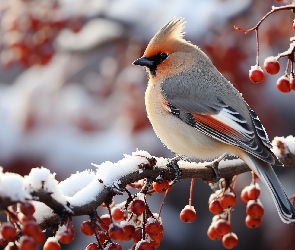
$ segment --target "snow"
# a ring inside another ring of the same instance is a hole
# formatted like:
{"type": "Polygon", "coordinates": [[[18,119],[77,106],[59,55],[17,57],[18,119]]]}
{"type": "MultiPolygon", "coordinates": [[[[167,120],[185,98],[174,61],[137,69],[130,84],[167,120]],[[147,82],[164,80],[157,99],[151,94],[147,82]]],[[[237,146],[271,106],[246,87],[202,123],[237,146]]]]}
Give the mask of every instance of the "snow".
{"type": "Polygon", "coordinates": [[[268,62],[277,62],[277,60],[278,62],[277,57],[273,56],[270,56],[265,59],[265,63],[268,62]]]}
{"type": "Polygon", "coordinates": [[[46,219],[52,217],[54,214],[53,210],[43,203],[38,201],[32,201],[33,206],[34,204],[35,210],[35,211],[33,215],[37,221],[39,223],[40,223],[46,219]]]}
{"type": "Polygon", "coordinates": [[[50,171],[46,168],[40,167],[42,168],[33,168],[28,176],[25,176],[24,179],[26,183],[26,185],[30,187],[34,190],[40,190],[42,189],[51,194],[52,197],[59,202],[65,205],[66,204],[66,200],[65,196],[61,193],[61,191],[58,186],[58,182],[55,178],[55,173],[50,173],[50,171]]]}
{"type": "Polygon", "coordinates": [[[295,154],[295,137],[291,135],[290,135],[286,137],[275,137],[273,141],[272,142],[273,147],[272,151],[278,156],[281,156],[281,151],[277,146],[277,144],[280,140],[280,142],[284,143],[285,149],[285,151],[287,154],[289,149],[290,153],[295,154]]]}
{"type": "MultiPolygon", "coordinates": [[[[33,168],[29,174],[24,177],[13,173],[3,173],[2,167],[0,174],[0,197],[9,197],[14,201],[20,201],[24,202],[27,199],[32,199],[29,191],[35,191],[44,190],[49,193],[50,193],[53,198],[62,204],[64,204],[66,209],[70,212],[72,211],[65,205],[69,202],[70,206],[82,206],[96,199],[96,196],[107,186],[120,186],[120,178],[130,173],[138,170],[138,165],[142,163],[149,163],[144,157],[151,157],[150,154],[145,151],[137,151],[132,153],[132,155],[125,155],[123,159],[113,163],[109,161],[106,161],[99,165],[93,164],[96,168],[96,171],[86,170],[72,175],[65,180],[59,183],[55,178],[55,173],[51,173],[48,169],[43,167],[39,168],[33,168]],[[11,183],[14,183],[14,189],[11,188],[11,183]]],[[[36,211],[34,215],[38,221],[51,216],[53,211],[41,202],[36,201],[34,204],[36,211]]]]}
{"type": "Polygon", "coordinates": [[[31,199],[30,191],[28,186],[26,185],[24,180],[22,176],[18,174],[6,172],[7,173],[3,173],[3,170],[1,166],[0,168],[0,197],[7,198],[9,198],[13,201],[18,201],[25,202],[26,199],[31,199]]]}
{"type": "Polygon", "coordinates": [[[261,66],[260,66],[256,64],[256,65],[250,67],[252,68],[248,71],[250,72],[256,70],[262,71],[262,70],[261,66]]]}
{"type": "Polygon", "coordinates": [[[90,170],[86,170],[84,171],[75,173],[77,174],[72,174],[70,177],[65,180],[60,182],[59,185],[59,187],[62,193],[65,195],[70,197],[75,195],[78,191],[84,188],[91,182],[95,179],[96,181],[97,179],[95,175],[95,172],[90,170]]]}

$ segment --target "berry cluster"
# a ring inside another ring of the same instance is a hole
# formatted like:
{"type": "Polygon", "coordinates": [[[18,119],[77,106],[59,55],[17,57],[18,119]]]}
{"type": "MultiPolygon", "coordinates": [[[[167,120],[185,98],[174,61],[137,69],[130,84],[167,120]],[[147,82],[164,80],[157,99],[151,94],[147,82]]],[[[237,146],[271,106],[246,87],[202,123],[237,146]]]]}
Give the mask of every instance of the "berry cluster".
{"type": "MultiPolygon", "coordinates": [[[[280,72],[280,65],[278,61],[280,58],[285,57],[288,59],[287,67],[285,71],[284,75],[279,78],[276,83],[276,86],[279,91],[283,93],[287,93],[294,89],[295,92],[295,79],[294,75],[295,75],[293,66],[294,62],[295,42],[295,37],[293,37],[289,40],[291,41],[289,49],[287,51],[280,53],[276,57],[272,56],[265,59],[264,64],[264,68],[269,74],[274,75],[280,72]]],[[[252,82],[257,83],[261,83],[264,79],[264,73],[262,69],[259,65],[259,48],[258,31],[259,27],[264,20],[269,16],[275,12],[280,11],[286,10],[290,10],[295,11],[295,5],[287,5],[280,7],[273,7],[271,11],[266,14],[257,24],[256,26],[248,30],[244,30],[236,26],[235,27],[236,29],[245,33],[246,34],[255,30],[256,34],[257,46],[257,50],[256,65],[251,67],[249,71],[249,78],[252,82]]],[[[292,27],[295,32],[295,20],[293,20],[293,24],[292,27]]],[[[275,1],[280,2],[279,0],[275,1]]]]}
{"type": "Polygon", "coordinates": [[[236,196],[232,186],[234,184],[229,185],[223,180],[221,180],[222,187],[210,196],[208,201],[209,207],[209,211],[215,215],[212,220],[212,222],[208,229],[207,233],[208,237],[212,240],[221,240],[222,238],[222,243],[225,248],[230,249],[234,247],[238,244],[238,238],[236,234],[232,232],[231,227],[231,217],[232,207],[236,202],[236,196]]]}
{"type": "MultiPolygon", "coordinates": [[[[286,73],[277,80],[276,86],[278,90],[284,93],[287,93],[294,89],[295,92],[295,81],[294,72],[291,72],[289,77],[287,72],[286,70],[286,73]]],[[[278,61],[279,57],[275,57],[271,56],[267,58],[266,58],[264,62],[264,68],[269,74],[273,75],[277,74],[280,70],[280,65],[278,61]]],[[[264,79],[264,73],[262,69],[259,65],[256,64],[255,66],[251,66],[251,68],[249,71],[249,78],[252,82],[257,83],[261,83],[264,79]]]]}
{"type": "Polygon", "coordinates": [[[60,5],[58,1],[54,0],[49,0],[45,2],[36,0],[27,1],[19,0],[8,1],[5,10],[2,14],[1,25],[2,35],[0,61],[4,67],[10,67],[15,63],[19,63],[25,67],[29,67],[33,65],[45,65],[50,62],[55,52],[53,44],[54,40],[62,29],[67,28],[71,29],[74,32],[79,32],[83,25],[83,20],[79,17],[65,17],[60,5]]]}
{"type": "Polygon", "coordinates": [[[149,186],[139,182],[131,184],[131,186],[142,190],[135,195],[131,195],[129,191],[125,190],[128,193],[129,197],[125,202],[116,205],[111,208],[107,203],[106,206],[110,212],[101,216],[90,216],[90,220],[83,222],[80,229],[82,233],[88,236],[95,235],[96,241],[89,244],[86,248],[86,250],[96,250],[100,249],[111,250],[119,250],[123,248],[119,244],[112,241],[128,241],[133,240],[135,245],[133,249],[140,250],[152,250],[158,248],[163,238],[164,228],[162,224],[160,214],[152,214],[146,201],[146,193],[152,193],[154,192],[161,193],[169,189],[169,180],[162,180],[159,182],[155,182],[149,186]]]}
{"type": "MultiPolygon", "coordinates": [[[[6,211],[10,222],[1,223],[1,231],[0,238],[2,238],[0,245],[2,250],[6,245],[6,249],[34,250],[38,247],[37,246],[45,241],[45,236],[36,221],[33,215],[35,211],[34,207],[31,203],[27,202],[28,203],[20,203],[17,211],[8,210],[6,211]]],[[[59,242],[47,241],[44,246],[43,250],[47,250],[51,249],[56,250],[60,249],[59,242]]]]}
{"type": "Polygon", "coordinates": [[[241,195],[241,199],[245,202],[247,203],[246,209],[246,213],[247,215],[245,221],[246,226],[250,228],[256,228],[260,226],[262,221],[263,213],[264,215],[264,210],[263,206],[258,198],[260,195],[260,188],[256,180],[257,177],[254,174],[253,176],[251,185],[247,186],[242,190],[241,195]]]}

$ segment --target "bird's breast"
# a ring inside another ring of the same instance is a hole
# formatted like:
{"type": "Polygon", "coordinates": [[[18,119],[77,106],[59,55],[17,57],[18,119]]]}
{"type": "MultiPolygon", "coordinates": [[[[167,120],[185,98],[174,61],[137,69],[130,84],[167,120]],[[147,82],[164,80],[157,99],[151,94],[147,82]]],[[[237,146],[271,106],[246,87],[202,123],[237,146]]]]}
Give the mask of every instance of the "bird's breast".
{"type": "Polygon", "coordinates": [[[201,158],[205,159],[218,157],[224,153],[224,144],[200,132],[193,127],[187,124],[177,117],[171,114],[165,107],[165,102],[168,102],[163,97],[161,93],[160,84],[149,83],[145,95],[145,101],[147,113],[149,119],[155,132],[164,145],[165,145],[173,152],[179,155],[184,155],[191,158],[201,158]]]}

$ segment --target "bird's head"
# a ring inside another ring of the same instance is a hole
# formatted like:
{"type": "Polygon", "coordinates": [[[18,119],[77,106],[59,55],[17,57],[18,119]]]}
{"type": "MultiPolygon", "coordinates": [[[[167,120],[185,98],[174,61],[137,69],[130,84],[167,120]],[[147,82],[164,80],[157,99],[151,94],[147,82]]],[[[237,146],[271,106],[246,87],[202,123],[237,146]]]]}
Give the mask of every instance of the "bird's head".
{"type": "Polygon", "coordinates": [[[134,65],[138,65],[146,67],[150,78],[157,77],[163,77],[175,74],[180,71],[185,61],[189,60],[189,57],[185,54],[196,50],[196,47],[182,37],[185,35],[183,31],[185,22],[183,18],[173,18],[160,29],[154,36],[149,43],[145,51],[143,56],[133,62],[134,65]]]}

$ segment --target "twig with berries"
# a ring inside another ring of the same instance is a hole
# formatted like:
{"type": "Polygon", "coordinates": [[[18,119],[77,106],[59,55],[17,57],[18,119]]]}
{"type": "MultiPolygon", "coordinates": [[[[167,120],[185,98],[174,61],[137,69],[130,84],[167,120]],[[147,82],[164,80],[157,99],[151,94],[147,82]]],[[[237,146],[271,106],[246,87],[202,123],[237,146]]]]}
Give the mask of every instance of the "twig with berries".
{"type": "MultiPolygon", "coordinates": [[[[277,74],[280,70],[280,65],[278,60],[283,57],[287,57],[288,61],[287,68],[284,75],[278,79],[276,85],[277,89],[283,93],[287,93],[291,91],[291,90],[295,90],[295,84],[293,64],[294,62],[294,45],[295,47],[294,37],[290,39],[290,47],[286,52],[280,53],[276,57],[272,56],[265,59],[264,64],[264,68],[269,74],[273,75],[277,74]],[[290,67],[290,75],[288,72],[290,67]]],[[[256,59],[256,63],[249,71],[249,78],[252,82],[257,83],[261,83],[264,79],[264,73],[259,63],[259,38],[258,34],[259,28],[265,19],[274,13],[280,11],[287,10],[291,10],[295,14],[295,5],[294,3],[285,6],[277,7],[273,7],[271,11],[270,11],[263,17],[260,20],[255,26],[249,29],[245,30],[237,26],[234,26],[235,29],[240,31],[246,34],[255,30],[256,34],[257,54],[256,59]]],[[[293,20],[293,30],[295,30],[295,20],[293,20]]]]}

